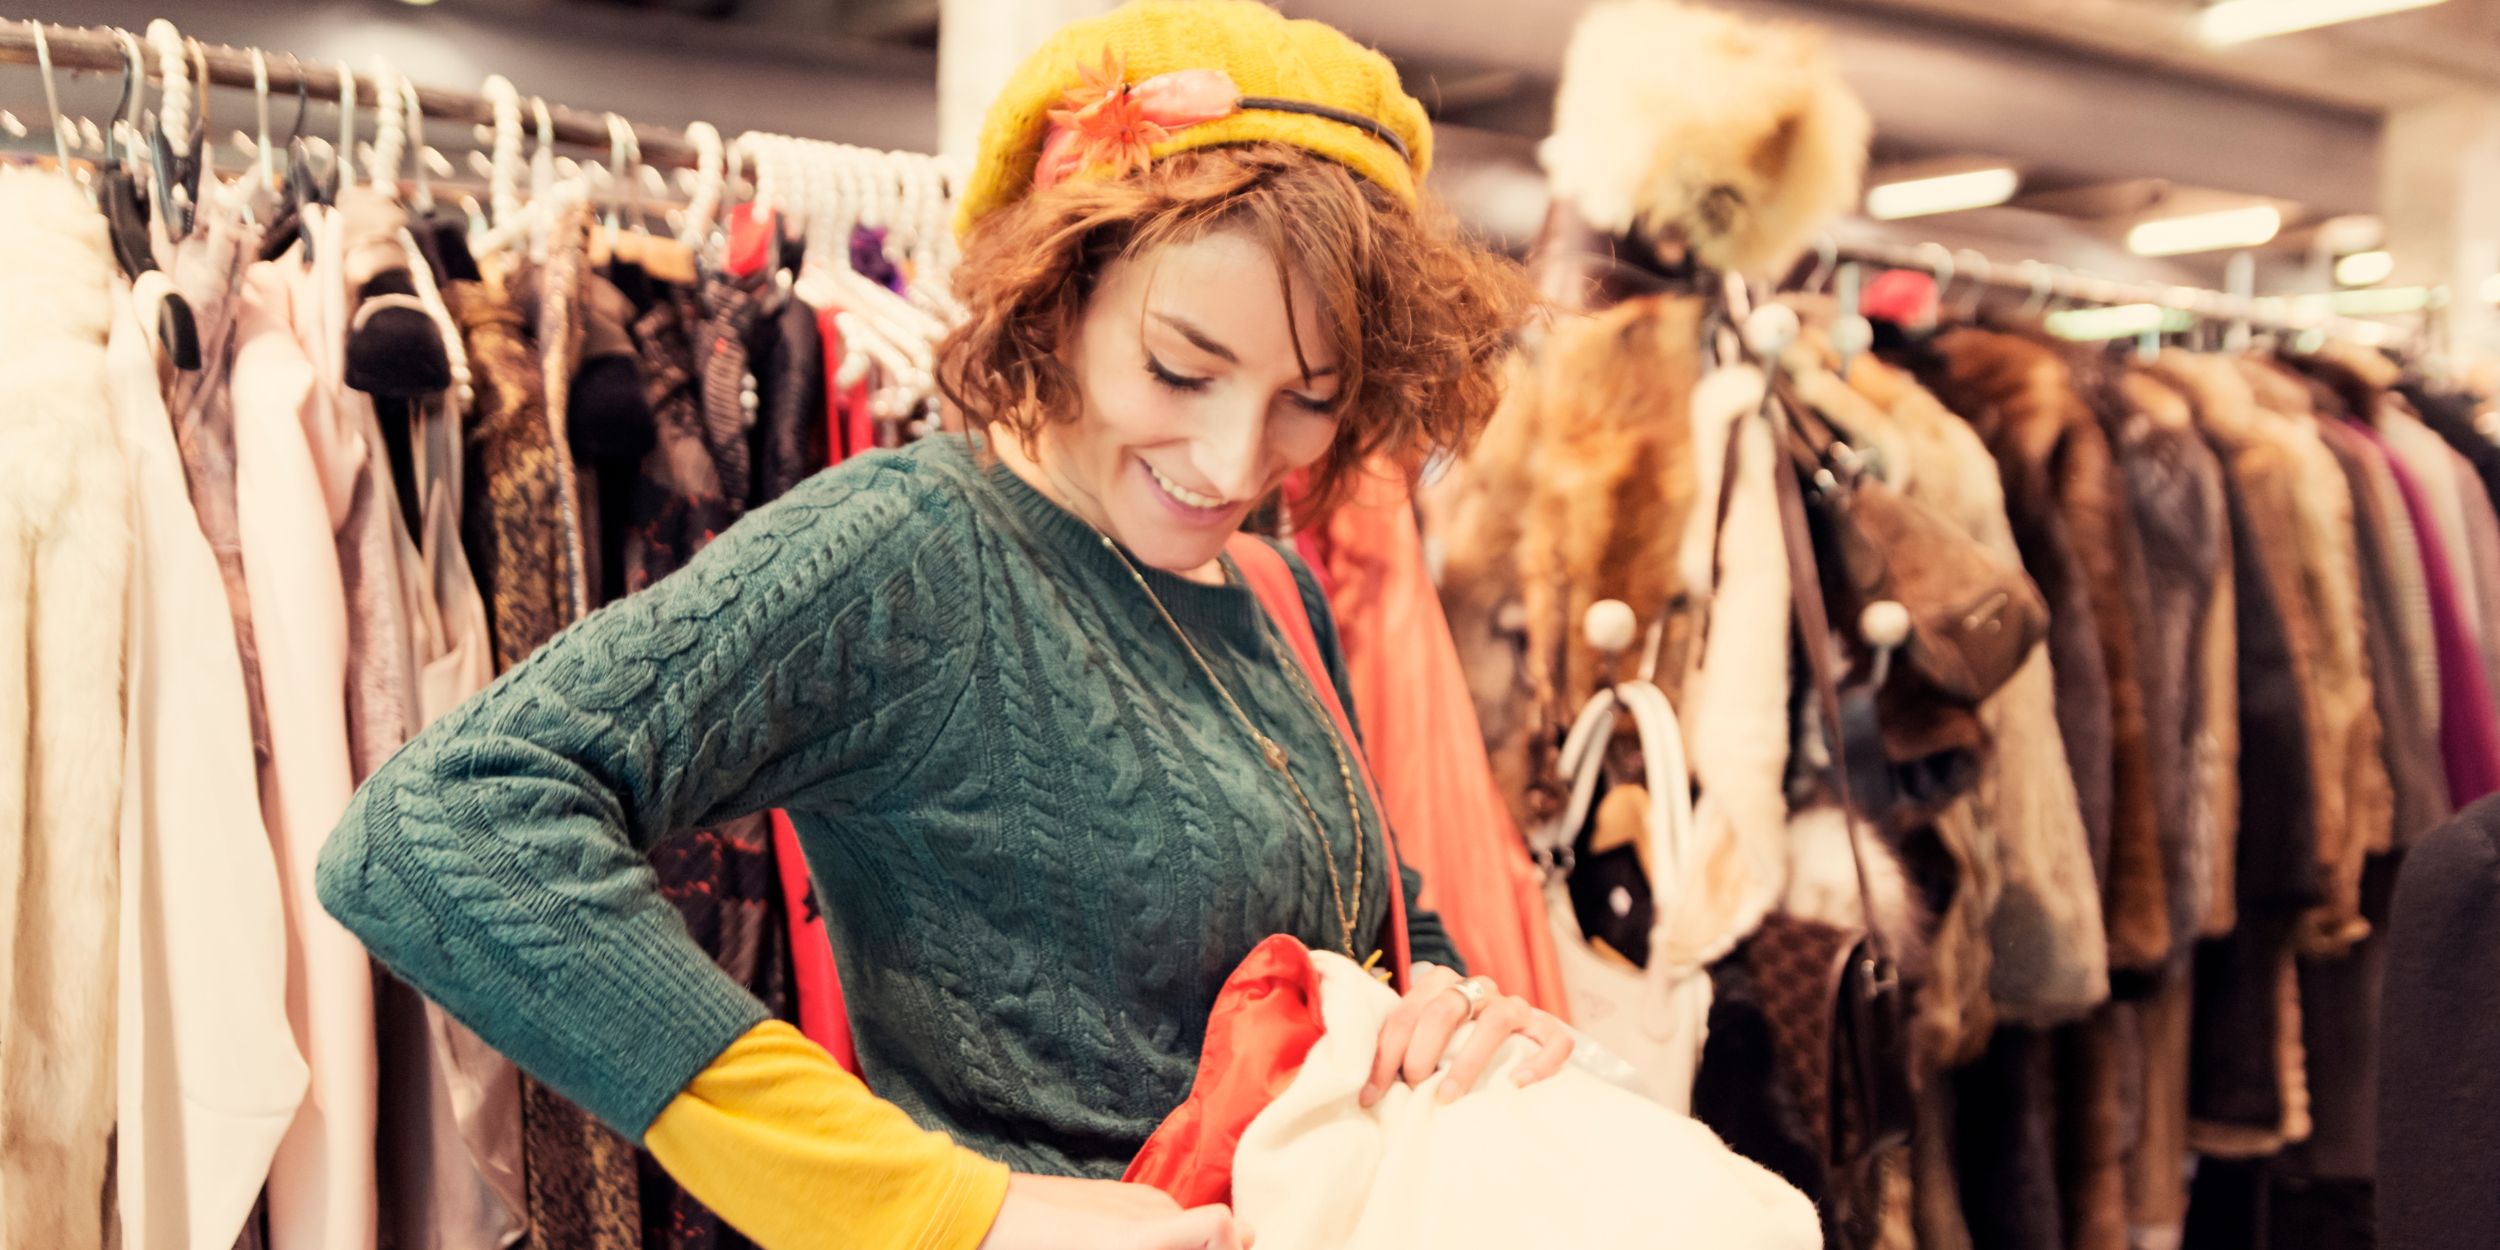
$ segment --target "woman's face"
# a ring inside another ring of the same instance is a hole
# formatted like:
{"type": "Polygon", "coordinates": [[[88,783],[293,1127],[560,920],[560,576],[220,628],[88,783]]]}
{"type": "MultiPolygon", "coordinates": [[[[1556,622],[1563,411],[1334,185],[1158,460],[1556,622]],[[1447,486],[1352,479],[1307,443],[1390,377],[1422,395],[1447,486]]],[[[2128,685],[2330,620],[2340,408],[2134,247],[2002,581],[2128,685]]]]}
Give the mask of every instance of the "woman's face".
{"type": "Polygon", "coordinates": [[[1338,362],[1307,279],[1293,271],[1292,320],[1266,246],[1239,232],[1219,232],[1111,264],[1101,276],[1070,353],[1084,408],[1075,420],[1048,424],[1040,441],[1038,467],[1049,493],[1151,566],[1202,578],[1248,511],[1290,472],[1319,460],[1335,439],[1338,362]]]}

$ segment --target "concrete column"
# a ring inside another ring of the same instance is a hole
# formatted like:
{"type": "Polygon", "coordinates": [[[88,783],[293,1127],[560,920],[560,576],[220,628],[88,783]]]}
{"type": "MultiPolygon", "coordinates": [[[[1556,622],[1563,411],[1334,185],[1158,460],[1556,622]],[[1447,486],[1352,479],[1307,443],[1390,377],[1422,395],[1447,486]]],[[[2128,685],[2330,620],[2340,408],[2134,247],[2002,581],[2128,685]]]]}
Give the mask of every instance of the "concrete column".
{"type": "Polygon", "coordinates": [[[939,34],[939,151],[946,156],[969,160],[976,151],[981,123],[992,100],[1018,65],[1053,32],[1069,22],[1109,11],[1117,0],[941,0],[939,34]]]}
{"type": "Polygon", "coordinates": [[[2446,286],[2453,296],[2447,312],[2450,340],[2462,351],[2500,352],[2500,319],[2483,288],[2500,270],[2500,90],[2457,93],[2392,111],[2386,118],[2382,146],[2381,213],[2386,225],[2386,244],[2398,263],[2392,284],[2446,286]]]}

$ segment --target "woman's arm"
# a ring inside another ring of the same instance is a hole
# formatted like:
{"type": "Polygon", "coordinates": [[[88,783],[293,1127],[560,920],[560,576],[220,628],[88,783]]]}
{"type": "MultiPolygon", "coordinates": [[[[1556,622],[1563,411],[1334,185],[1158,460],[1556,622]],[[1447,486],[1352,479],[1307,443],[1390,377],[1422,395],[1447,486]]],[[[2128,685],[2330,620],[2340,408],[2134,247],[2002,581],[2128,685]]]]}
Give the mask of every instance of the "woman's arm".
{"type": "Polygon", "coordinates": [[[980,628],[961,501],[914,481],[911,461],[883,458],[815,479],[731,529],[679,573],[570,629],[407,745],[361,789],[322,852],[317,886],[324,906],[393,970],[530,1073],[637,1142],[664,1104],[767,1012],[692,941],[644,858],[652,843],[677,832],[808,796],[837,801],[849,784],[872,784],[889,761],[917,757],[943,709],[968,683],[972,645],[946,635],[980,628]]]}

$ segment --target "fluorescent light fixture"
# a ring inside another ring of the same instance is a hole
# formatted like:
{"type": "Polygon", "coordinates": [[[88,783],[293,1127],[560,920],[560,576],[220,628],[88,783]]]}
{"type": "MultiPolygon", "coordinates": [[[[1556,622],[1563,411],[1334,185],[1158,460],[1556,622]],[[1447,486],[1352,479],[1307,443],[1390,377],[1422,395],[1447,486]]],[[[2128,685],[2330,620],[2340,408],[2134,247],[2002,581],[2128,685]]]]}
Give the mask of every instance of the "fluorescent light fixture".
{"type": "Polygon", "coordinates": [[[2335,314],[2342,316],[2371,316],[2404,314],[2422,311],[2432,305],[2432,292],[2426,286],[2405,287],[2342,291],[2333,296],[2331,306],[2335,314]]]}
{"type": "Polygon", "coordinates": [[[2200,16],[2200,30],[2207,43],[2234,44],[2314,28],[2432,6],[2445,0],[2221,0],[2204,9],[2200,16]]]}
{"type": "Polygon", "coordinates": [[[2347,287],[2369,287],[2385,281],[2394,273],[2395,263],[2392,254],[2384,249],[2354,253],[2341,257],[2334,266],[2334,278],[2339,285],[2347,287]]]}
{"type": "Polygon", "coordinates": [[[2129,231],[2127,242],[2130,252],[2145,256],[2166,256],[2261,245],[2273,239],[2282,226],[2281,214],[2275,207],[2263,205],[2142,222],[2129,231]]]}
{"type": "Polygon", "coordinates": [[[2155,304],[2141,303],[2109,307],[2066,310],[2050,313],[2044,318],[2045,328],[2054,336],[2074,341],[2101,341],[2133,337],[2152,331],[2178,332],[2189,328],[2194,319],[2183,310],[2165,308],[2155,304]]]}
{"type": "Polygon", "coordinates": [[[1866,212],[1877,220],[1893,220],[1994,206],[2011,199],[2019,185],[2019,175],[2011,168],[1991,168],[1967,172],[1884,183],[1871,188],[1866,195],[1866,212]]]}

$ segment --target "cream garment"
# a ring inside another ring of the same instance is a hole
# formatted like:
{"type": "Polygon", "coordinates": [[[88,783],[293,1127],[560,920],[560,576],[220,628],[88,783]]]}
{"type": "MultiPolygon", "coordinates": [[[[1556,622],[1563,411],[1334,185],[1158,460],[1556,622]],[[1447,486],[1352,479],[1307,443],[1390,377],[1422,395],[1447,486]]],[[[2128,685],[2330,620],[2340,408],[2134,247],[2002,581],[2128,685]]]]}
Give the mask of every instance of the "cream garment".
{"type": "Polygon", "coordinates": [[[120,822],[121,872],[117,1206],[126,1250],[229,1250],[242,1228],[307,1087],[307,1070],[287,1018],[286,929],[269,834],[262,820],[240,657],[223,622],[228,608],[219,568],[192,506],[145,328],[166,280],[151,272],[116,310],[109,354],[115,418],[129,466],[136,526],[126,681],[128,720],[120,822]]]}
{"type": "Polygon", "coordinates": [[[1683,682],[1680,712],[1700,793],[1684,870],[1689,881],[1672,913],[1664,909],[1652,956],[1699,967],[1723,956],[1757,927],[1785,892],[1788,862],[1787,809],[1783,788],[1788,746],[1790,583],[1774,476],[1782,462],[1767,422],[1755,419],[1766,386],[1759,370],[1739,365],[1711,373],[1696,387],[1692,408],[1695,502],[1677,554],[1684,586],[1712,587],[1710,614],[1696,669],[1683,682]],[[1724,523],[1713,526],[1730,438],[1740,439],[1724,523]]]}
{"type": "Polygon", "coordinates": [[[128,472],[113,429],[106,361],[113,265],[103,220],[67,180],[51,174],[0,168],[0,1247],[84,1250],[103,1244],[108,1141],[115,1111],[116,822],[124,758],[122,682],[131,549],[128,472]]]}
{"type": "Polygon", "coordinates": [[[269,1181],[272,1250],[370,1250],[375,1240],[375,1049],[371,966],[361,944],[319,906],[313,875],[320,845],[343,812],[353,790],[346,709],[347,611],[335,540],[352,501],[353,471],[340,472],[339,428],[293,329],[294,318],[318,315],[305,299],[306,276],[292,251],[285,259],[251,265],[243,277],[240,337],[233,372],[239,523],[273,753],[262,779],[263,808],[277,854],[289,928],[288,1012],[311,1069],[310,1093],[281,1145],[269,1181]]]}
{"type": "Polygon", "coordinates": [[[1557,1075],[1523,1089],[1509,1077],[1531,1048],[1518,1038],[1505,1044],[1473,1093],[1448,1104],[1439,1102],[1440,1074],[1413,1088],[1399,1082],[1369,1110],[1360,1105],[1380,1027],[1399,997],[1342,956],[1315,952],[1324,1033],[1286,1088],[1246,1127],[1233,1160],[1234,1210],[1258,1233],[1260,1250],[1518,1250],[1522,1247],[1672,1248],[1676,1250],[1814,1250],[1823,1243],[1813,1203],[1774,1174],[1729,1150],[1706,1126],[1606,1080],[1575,1061],[1557,1075]]]}

